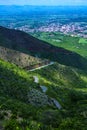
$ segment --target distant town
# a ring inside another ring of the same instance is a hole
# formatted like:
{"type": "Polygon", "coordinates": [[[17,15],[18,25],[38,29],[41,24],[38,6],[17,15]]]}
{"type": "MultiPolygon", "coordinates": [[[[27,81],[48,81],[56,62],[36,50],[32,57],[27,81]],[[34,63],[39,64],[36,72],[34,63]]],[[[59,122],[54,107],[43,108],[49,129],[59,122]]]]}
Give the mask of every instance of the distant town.
{"type": "Polygon", "coordinates": [[[30,33],[34,32],[32,33],[37,32],[62,32],[62,33],[71,35],[73,38],[73,36],[77,36],[87,38],[87,24],[85,23],[77,23],[71,22],[73,23],[66,24],[56,23],[52,23],[48,25],[46,25],[39,27],[32,28],[28,25],[24,25],[19,27],[15,27],[15,29],[23,31],[29,33],[30,33]]]}

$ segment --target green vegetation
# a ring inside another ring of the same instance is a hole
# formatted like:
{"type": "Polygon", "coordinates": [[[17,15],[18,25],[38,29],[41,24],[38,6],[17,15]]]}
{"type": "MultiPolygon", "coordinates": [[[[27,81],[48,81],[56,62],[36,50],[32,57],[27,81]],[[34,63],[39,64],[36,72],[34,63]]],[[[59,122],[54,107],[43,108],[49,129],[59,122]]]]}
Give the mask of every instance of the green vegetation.
{"type": "MultiPolygon", "coordinates": [[[[48,91],[46,93],[50,96],[57,99],[59,101],[63,108],[61,112],[60,113],[62,112],[61,118],[59,117],[57,118],[61,119],[61,122],[58,128],[58,130],[75,130],[79,129],[82,130],[86,130],[87,124],[86,126],[87,116],[87,107],[86,109],[87,103],[86,99],[87,97],[87,74],[85,72],[69,67],[61,65],[57,63],[53,65],[43,69],[39,70],[37,70],[34,72],[32,73],[35,75],[37,74],[40,79],[40,84],[48,87],[48,91]]],[[[60,117],[60,114],[59,115],[60,117]]]]}
{"type": "Polygon", "coordinates": [[[36,32],[32,33],[31,34],[37,38],[47,42],[53,45],[58,47],[62,47],[66,49],[70,50],[79,54],[87,58],[87,45],[86,42],[87,44],[87,39],[82,38],[73,36],[74,37],[67,35],[65,35],[61,33],[57,32],[50,32],[52,33],[48,32],[39,32],[35,33],[36,32]]]}
{"type": "Polygon", "coordinates": [[[13,49],[9,49],[5,47],[0,46],[0,58],[5,60],[6,61],[12,62],[12,63],[16,64],[16,65],[21,67],[24,68],[28,66],[32,66],[37,65],[40,63],[45,62],[45,60],[41,60],[41,58],[36,57],[23,53],[19,51],[13,50],[14,48],[13,49]]]}
{"type": "Polygon", "coordinates": [[[40,70],[37,70],[33,72],[27,72],[19,68],[13,64],[11,64],[2,60],[0,60],[0,111],[0,126],[4,127],[5,130],[24,130],[22,129],[29,130],[60,130],[78,130],[76,129],[82,130],[86,130],[87,126],[86,122],[87,116],[86,117],[87,111],[87,100],[86,102],[87,96],[87,92],[82,91],[86,89],[87,89],[87,74],[81,70],[82,71],[73,68],[61,65],[57,63],[51,66],[49,66],[40,70]],[[52,98],[54,98],[61,103],[62,109],[58,110],[55,106],[51,104],[47,104],[48,100],[47,97],[52,98]],[[46,93],[46,94],[42,92],[39,86],[39,85],[43,85],[47,87],[48,89],[46,93]],[[39,79],[39,84],[34,83],[33,78],[34,75],[37,75],[39,79]],[[42,103],[44,102],[45,104],[42,103]]]}
{"type": "Polygon", "coordinates": [[[87,39],[81,38],[80,37],[79,43],[84,44],[82,45],[87,44],[87,39]]]}
{"type": "MultiPolygon", "coordinates": [[[[23,32],[16,30],[9,29],[2,27],[0,27],[0,33],[1,37],[0,46],[2,46],[5,48],[1,48],[1,59],[3,59],[7,61],[9,61],[16,64],[17,65],[24,67],[24,66],[27,67],[31,65],[29,64],[35,64],[39,62],[45,60],[43,59],[48,59],[50,61],[55,61],[61,64],[74,67],[77,68],[87,70],[87,59],[76,53],[65,49],[61,47],[55,46],[47,42],[45,42],[34,37],[24,32],[23,32]],[[13,51],[14,49],[14,45],[16,46],[15,51],[13,51]],[[10,48],[12,50],[9,50],[10,48]],[[7,49],[8,47],[9,49],[7,49]],[[28,59],[29,58],[31,59],[28,59]]],[[[74,39],[70,37],[71,40],[71,45],[67,44],[70,45],[68,46],[72,48],[72,44],[75,44],[75,41],[72,40],[74,39]]],[[[66,44],[70,36],[65,36],[66,42],[66,44]]],[[[86,46],[84,50],[85,52],[85,53],[82,54],[86,54],[86,46]]],[[[62,35],[60,40],[64,37],[62,35]]],[[[48,39],[50,39],[49,36],[48,39]]],[[[63,43],[65,46],[64,42],[63,43]]],[[[58,42],[59,44],[59,41],[58,42]]],[[[78,50],[79,52],[79,49],[78,50]]]]}
{"type": "MultiPolygon", "coordinates": [[[[4,53],[5,53],[9,61],[11,57],[12,59],[11,55],[6,54],[9,51],[10,54],[14,54],[15,57],[16,51],[10,50],[6,48],[1,47],[2,60],[0,58],[0,128],[6,130],[78,130],[87,130],[87,60],[81,56],[71,51],[68,51],[62,48],[56,47],[47,43],[39,40],[25,33],[18,31],[1,28],[3,33],[3,37],[6,39],[2,41],[3,46],[12,49],[14,48],[14,43],[19,51],[23,47],[21,51],[26,52],[32,48],[29,52],[33,53],[35,57],[40,56],[41,59],[47,58],[48,59],[55,62],[55,64],[51,65],[39,70],[31,71],[26,71],[19,67],[12,63],[4,61],[5,59],[2,57],[5,56],[2,51],[5,49],[4,53]],[[55,105],[54,100],[57,101],[61,106],[61,110],[55,105]],[[42,92],[41,86],[46,86],[47,90],[46,92],[42,92]],[[39,81],[37,84],[35,81],[34,76],[38,77],[39,81]],[[10,38],[8,33],[10,32],[10,38]],[[15,43],[14,39],[16,39],[15,43]],[[5,46],[5,42],[7,43],[5,46]],[[4,41],[7,40],[8,42],[4,41]]],[[[71,45],[75,45],[75,42],[71,36],[65,36],[61,34],[60,39],[53,38],[54,44],[56,39],[56,42],[63,44],[63,39],[66,40],[66,46],[69,38],[71,45]]],[[[54,33],[49,35],[49,41],[50,37],[54,37],[54,33]]],[[[74,38],[78,42],[79,38],[74,38]]],[[[25,58],[25,54],[22,54],[23,58],[25,58]]],[[[18,56],[22,53],[18,52],[18,56]]],[[[85,58],[87,56],[83,53],[85,58]]],[[[60,35],[58,33],[55,35],[60,35]]],[[[78,43],[79,45],[83,43],[78,43]]],[[[30,58],[34,61],[32,57],[30,58]]],[[[24,59],[23,63],[26,61],[24,59]]],[[[16,58],[18,58],[17,56],[16,54],[16,58]]],[[[20,59],[18,63],[20,63],[20,59]]]]}

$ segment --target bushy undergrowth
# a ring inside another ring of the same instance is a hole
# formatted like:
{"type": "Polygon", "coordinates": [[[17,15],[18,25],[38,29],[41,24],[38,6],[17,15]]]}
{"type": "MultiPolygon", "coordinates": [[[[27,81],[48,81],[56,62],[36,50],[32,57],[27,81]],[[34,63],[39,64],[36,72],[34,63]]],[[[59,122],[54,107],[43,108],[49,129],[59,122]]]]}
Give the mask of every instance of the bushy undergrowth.
{"type": "Polygon", "coordinates": [[[87,112],[86,108],[87,104],[86,100],[87,98],[87,93],[82,91],[80,91],[87,87],[86,86],[86,82],[84,82],[81,78],[82,74],[77,71],[67,67],[56,64],[41,70],[38,70],[34,72],[27,72],[10,63],[0,60],[0,126],[3,126],[5,130],[78,130],[86,130],[87,126],[86,122],[87,120],[87,112]],[[31,87],[33,90],[37,89],[36,94],[39,90],[41,94],[41,92],[33,80],[33,75],[37,75],[36,74],[38,75],[40,82],[41,86],[41,79],[43,84],[43,85],[47,85],[48,90],[47,90],[46,94],[50,97],[54,98],[59,101],[63,108],[59,110],[55,107],[47,106],[48,105],[43,106],[39,106],[28,103],[28,98],[27,94],[31,91],[31,87]],[[77,84],[78,82],[78,85],[74,85],[77,84]]]}

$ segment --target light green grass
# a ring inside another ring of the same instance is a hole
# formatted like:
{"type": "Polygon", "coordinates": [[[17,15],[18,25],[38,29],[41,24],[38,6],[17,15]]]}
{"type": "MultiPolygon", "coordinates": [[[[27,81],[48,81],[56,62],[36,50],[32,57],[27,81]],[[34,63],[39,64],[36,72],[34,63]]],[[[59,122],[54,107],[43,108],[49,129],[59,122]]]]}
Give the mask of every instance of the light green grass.
{"type": "Polygon", "coordinates": [[[87,44],[87,39],[83,38],[80,38],[79,43],[84,44],[82,45],[87,44]]]}
{"type": "Polygon", "coordinates": [[[35,36],[37,38],[47,42],[53,45],[58,47],[62,47],[66,49],[77,53],[81,55],[82,56],[86,57],[87,59],[87,46],[86,42],[87,44],[87,39],[77,37],[73,37],[68,35],[62,34],[58,32],[50,32],[52,33],[46,32],[38,32],[31,35],[35,36]]]}

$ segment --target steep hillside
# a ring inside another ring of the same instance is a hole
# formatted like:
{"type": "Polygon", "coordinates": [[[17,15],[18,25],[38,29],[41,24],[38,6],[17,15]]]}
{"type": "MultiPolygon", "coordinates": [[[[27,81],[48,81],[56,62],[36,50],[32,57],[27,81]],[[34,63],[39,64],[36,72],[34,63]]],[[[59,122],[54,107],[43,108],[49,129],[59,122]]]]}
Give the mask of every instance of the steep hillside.
{"type": "Polygon", "coordinates": [[[37,39],[32,36],[31,36],[28,34],[17,30],[13,30],[2,27],[0,27],[0,46],[6,47],[12,49],[19,51],[36,56],[42,58],[48,58],[49,60],[56,61],[62,64],[70,66],[77,67],[77,68],[87,70],[87,59],[86,59],[75,53],[64,49],[59,47],[56,47],[45,42],[37,39]]]}
{"type": "Polygon", "coordinates": [[[3,130],[58,130],[86,130],[87,128],[87,71],[87,60],[79,55],[73,52],[66,50],[62,48],[56,47],[45,42],[39,40],[25,33],[20,31],[7,29],[0,26],[0,57],[4,60],[0,60],[0,129],[3,130]],[[42,62],[45,58],[52,61],[56,61],[51,65],[46,67],[39,70],[31,71],[26,71],[20,68],[15,65],[16,64],[22,67],[32,64],[36,64],[41,61],[42,62]],[[9,63],[12,62],[13,64],[9,63]]]}
{"type": "MultiPolygon", "coordinates": [[[[78,129],[83,130],[81,129],[86,130],[87,124],[86,126],[87,114],[87,99],[86,101],[87,95],[87,76],[86,72],[82,71],[80,71],[77,69],[73,69],[73,68],[58,64],[59,63],[55,63],[55,64],[46,68],[40,69],[42,70],[37,70],[31,73],[34,75],[38,75],[36,76],[39,77],[39,84],[47,87],[47,95],[51,97],[57,99],[55,100],[59,101],[62,107],[61,111],[63,112],[63,119],[61,123],[58,128],[60,130],[76,130],[78,129]]],[[[61,118],[60,119],[61,121],[61,118]]]]}
{"type": "Polygon", "coordinates": [[[12,62],[13,63],[23,68],[27,67],[28,66],[32,66],[42,63],[44,64],[46,60],[41,60],[41,58],[36,57],[29,55],[25,53],[20,52],[15,50],[10,49],[0,46],[0,58],[5,60],[6,61],[12,62]]]}
{"type": "Polygon", "coordinates": [[[87,108],[86,110],[87,102],[86,100],[87,96],[87,75],[81,71],[64,66],[57,63],[49,67],[33,72],[27,72],[19,68],[13,64],[0,60],[0,113],[0,129],[11,130],[19,130],[23,129],[25,130],[29,129],[34,130],[57,130],[55,129],[64,130],[78,130],[76,129],[82,130],[82,128],[84,128],[83,130],[86,130],[87,127],[86,120],[84,113],[84,111],[86,115],[87,108]],[[35,83],[34,78],[32,78],[36,76],[39,80],[39,83],[35,83]],[[43,92],[43,89],[41,89],[41,86],[45,86],[47,88],[46,92],[43,92]],[[61,106],[61,110],[54,104],[59,102],[61,106]]]}

